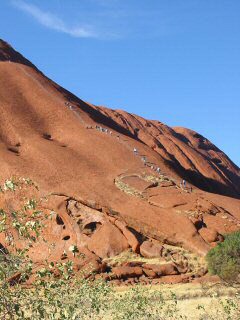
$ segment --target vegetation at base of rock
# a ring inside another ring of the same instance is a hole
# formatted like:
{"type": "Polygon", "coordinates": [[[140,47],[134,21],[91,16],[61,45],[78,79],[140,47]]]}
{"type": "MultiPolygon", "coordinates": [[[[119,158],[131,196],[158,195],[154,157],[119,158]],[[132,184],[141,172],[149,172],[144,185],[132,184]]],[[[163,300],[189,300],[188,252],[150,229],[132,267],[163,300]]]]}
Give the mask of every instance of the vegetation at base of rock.
{"type": "Polygon", "coordinates": [[[210,272],[217,275],[221,278],[226,281],[235,281],[239,278],[240,272],[240,231],[238,231],[233,233],[226,236],[224,242],[220,243],[214,248],[213,248],[208,252],[207,257],[208,267],[210,272]]]}
{"type": "MultiPolygon", "coordinates": [[[[116,292],[110,285],[100,281],[93,281],[86,279],[79,280],[75,279],[70,280],[45,278],[46,275],[40,274],[31,288],[27,288],[19,284],[12,288],[9,286],[1,287],[0,294],[0,315],[1,319],[38,320],[42,319],[51,320],[90,320],[136,320],[172,320],[189,319],[181,313],[179,306],[179,301],[173,292],[166,298],[159,289],[145,288],[138,286],[132,287],[126,291],[122,292],[116,292]]],[[[213,303],[219,302],[218,308],[209,310],[203,305],[197,306],[195,311],[199,314],[194,318],[197,320],[212,320],[217,318],[223,320],[238,320],[240,315],[239,312],[239,297],[235,296],[227,299],[222,299],[218,297],[209,297],[213,303]]]]}
{"type": "MultiPolygon", "coordinates": [[[[34,195],[34,191],[39,189],[30,179],[15,178],[6,181],[1,189],[2,196],[6,196],[7,201],[5,209],[0,209],[0,236],[5,246],[0,246],[0,319],[10,320],[14,319],[19,320],[43,319],[50,320],[86,320],[90,319],[97,320],[131,320],[135,319],[142,320],[188,319],[180,313],[178,297],[172,292],[168,297],[163,296],[161,290],[137,285],[123,292],[116,291],[111,285],[100,280],[94,282],[89,273],[83,274],[74,275],[74,262],[66,259],[65,262],[51,262],[47,261],[39,266],[30,259],[28,254],[35,242],[46,241],[43,234],[45,224],[51,217],[52,211],[47,214],[42,211],[40,205],[44,198],[25,198],[26,189],[32,189],[31,195],[34,195]],[[9,193],[15,198],[17,192],[21,192],[21,200],[17,209],[8,205],[12,200],[9,193]],[[17,246],[21,240],[24,246],[17,246]],[[85,279],[87,274],[89,278],[85,279]]],[[[216,309],[215,316],[223,320],[239,320],[239,295],[229,299],[223,299],[221,309],[216,309]]],[[[216,319],[209,315],[202,306],[198,307],[203,313],[201,319],[216,319]]],[[[69,246],[73,255],[79,251],[76,245],[69,246]]]]}

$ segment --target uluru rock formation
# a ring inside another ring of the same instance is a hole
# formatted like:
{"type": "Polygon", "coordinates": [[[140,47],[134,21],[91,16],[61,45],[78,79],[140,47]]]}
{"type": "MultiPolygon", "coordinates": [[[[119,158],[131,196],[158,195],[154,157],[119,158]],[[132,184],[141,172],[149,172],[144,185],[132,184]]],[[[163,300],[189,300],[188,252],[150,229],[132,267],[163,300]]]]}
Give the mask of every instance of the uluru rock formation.
{"type": "Polygon", "coordinates": [[[109,109],[84,102],[43,75],[35,66],[5,42],[0,39],[0,147],[1,181],[13,176],[20,177],[29,177],[40,186],[41,196],[50,195],[44,210],[55,211],[54,219],[48,224],[48,237],[55,245],[47,250],[42,243],[33,249],[34,259],[43,260],[48,256],[57,261],[71,245],[76,245],[86,257],[95,263],[97,269],[104,268],[104,260],[130,250],[137,255],[148,257],[159,256],[159,260],[167,258],[173,262],[161,268],[141,265],[116,266],[115,278],[124,277],[124,271],[137,277],[150,274],[154,277],[163,274],[167,276],[182,277],[182,273],[187,272],[187,264],[178,257],[182,249],[204,256],[210,247],[222,240],[224,234],[240,229],[240,170],[226,155],[208,140],[192,130],[179,127],[172,128],[158,121],[151,121],[123,111],[109,109]],[[186,186],[181,184],[183,178],[187,182],[186,186]]]}

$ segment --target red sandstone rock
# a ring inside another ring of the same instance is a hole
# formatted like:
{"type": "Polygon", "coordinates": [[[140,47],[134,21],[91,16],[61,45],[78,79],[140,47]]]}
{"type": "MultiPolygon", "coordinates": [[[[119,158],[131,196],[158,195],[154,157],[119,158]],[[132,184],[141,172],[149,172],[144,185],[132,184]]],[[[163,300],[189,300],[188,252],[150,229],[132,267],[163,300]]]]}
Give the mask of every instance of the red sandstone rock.
{"type": "Polygon", "coordinates": [[[95,273],[104,272],[105,268],[98,260],[92,259],[87,262],[89,263],[83,264],[85,265],[80,268],[80,274],[84,276],[86,278],[90,277],[93,273],[95,273]]]}
{"type": "Polygon", "coordinates": [[[118,220],[116,220],[115,223],[116,226],[121,230],[123,234],[126,238],[128,242],[128,243],[134,252],[138,253],[139,252],[140,244],[138,240],[135,236],[127,227],[127,225],[122,222],[118,220]]]}
{"type": "Polygon", "coordinates": [[[154,284],[163,284],[161,283],[168,284],[176,284],[184,282],[184,283],[188,282],[188,277],[183,278],[182,275],[170,275],[162,277],[161,277],[157,279],[153,279],[152,282],[154,284]]]}
{"type": "Polygon", "coordinates": [[[175,184],[171,181],[162,181],[160,185],[162,187],[170,187],[174,185],[175,184]]]}
{"type": "Polygon", "coordinates": [[[149,269],[155,272],[157,275],[162,276],[170,275],[174,275],[178,274],[178,271],[175,265],[171,263],[166,263],[168,264],[163,264],[159,265],[155,264],[146,264],[144,265],[144,269],[149,269]]]}
{"type": "Polygon", "coordinates": [[[112,268],[112,273],[119,278],[124,278],[124,279],[128,278],[139,277],[143,274],[143,271],[141,267],[130,267],[118,266],[120,267],[116,267],[112,268]]]}
{"type": "MultiPolygon", "coordinates": [[[[157,121],[149,121],[123,111],[94,106],[79,99],[47,78],[32,64],[7,44],[0,39],[0,145],[1,180],[3,181],[14,175],[31,178],[41,186],[42,197],[51,193],[55,194],[43,208],[49,213],[53,209],[56,213],[53,219],[46,224],[46,240],[55,245],[53,250],[42,242],[36,243],[30,252],[35,262],[44,261],[49,258],[53,261],[59,261],[66,250],[68,259],[76,260],[68,248],[74,244],[79,248],[89,245],[99,256],[110,256],[121,252],[128,247],[128,242],[137,252],[135,239],[126,238],[115,226],[104,227],[107,215],[111,215],[111,224],[117,219],[126,221],[126,225],[138,231],[143,239],[148,238],[163,239],[174,245],[179,245],[204,256],[210,247],[197,232],[199,228],[188,219],[193,215],[204,213],[204,224],[222,234],[239,230],[240,210],[239,200],[240,188],[240,169],[221,151],[203,137],[191,130],[183,128],[172,128],[157,121]],[[177,185],[149,188],[149,183],[131,181],[132,186],[144,190],[144,198],[127,194],[113,183],[119,175],[130,172],[129,177],[135,174],[155,177],[159,175],[148,166],[144,167],[140,157],[133,154],[134,146],[138,150],[140,155],[146,155],[147,161],[161,168],[161,172],[167,179],[173,178],[177,185]],[[194,192],[187,193],[177,187],[184,177],[188,184],[195,183],[194,192]],[[86,126],[94,128],[98,125],[111,130],[112,134],[104,134],[95,129],[87,130],[86,126]],[[92,223],[102,223],[100,227],[93,228],[84,235],[81,229],[92,223]],[[201,191],[198,187],[212,192],[201,191]]],[[[0,199],[1,208],[10,202],[14,209],[21,197],[12,200],[0,199]]],[[[17,247],[24,247],[24,243],[18,240],[17,247]]],[[[90,258],[91,253],[86,251],[86,256],[90,258]]]]}
{"type": "Polygon", "coordinates": [[[111,257],[116,255],[122,252],[128,248],[128,244],[126,239],[116,226],[115,226],[108,222],[107,222],[101,226],[93,235],[90,240],[89,239],[88,246],[89,250],[93,252],[102,258],[111,257]]]}
{"type": "Polygon", "coordinates": [[[137,176],[128,176],[130,177],[125,177],[121,180],[125,183],[131,187],[141,192],[142,192],[146,189],[152,186],[152,183],[150,182],[148,182],[137,176]]]}
{"type": "Polygon", "coordinates": [[[151,269],[143,268],[143,271],[146,276],[150,278],[155,278],[156,277],[156,273],[152,270],[151,269]]]}
{"type": "Polygon", "coordinates": [[[150,241],[144,241],[140,247],[140,251],[141,255],[147,258],[151,258],[160,257],[162,253],[163,248],[160,244],[154,243],[150,241]]]}
{"type": "Polygon", "coordinates": [[[217,231],[207,228],[201,228],[199,231],[199,233],[205,241],[210,243],[214,242],[218,240],[218,235],[217,231]]]}

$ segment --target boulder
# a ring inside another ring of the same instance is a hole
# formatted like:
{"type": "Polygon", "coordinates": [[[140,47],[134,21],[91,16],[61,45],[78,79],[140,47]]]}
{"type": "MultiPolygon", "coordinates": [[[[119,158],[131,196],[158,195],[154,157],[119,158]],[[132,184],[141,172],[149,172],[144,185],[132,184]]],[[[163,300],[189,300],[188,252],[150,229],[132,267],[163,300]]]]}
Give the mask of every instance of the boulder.
{"type": "Polygon", "coordinates": [[[162,245],[155,243],[154,243],[150,241],[144,241],[140,247],[140,254],[145,257],[147,258],[151,258],[160,257],[162,253],[163,248],[162,245]]]}
{"type": "Polygon", "coordinates": [[[83,267],[82,265],[79,269],[80,275],[81,275],[85,278],[87,278],[91,276],[96,273],[100,273],[105,271],[106,267],[106,265],[101,263],[99,260],[95,259],[89,259],[83,267]]]}
{"type": "Polygon", "coordinates": [[[116,226],[121,230],[123,234],[126,238],[128,242],[128,243],[134,252],[139,253],[140,244],[138,240],[134,234],[128,229],[126,224],[125,223],[118,220],[116,220],[115,223],[116,226]]]}
{"type": "Polygon", "coordinates": [[[118,266],[120,267],[116,267],[112,268],[112,273],[118,278],[123,278],[123,279],[139,277],[143,275],[143,271],[141,267],[134,267],[118,266]]]}
{"type": "Polygon", "coordinates": [[[168,264],[160,264],[162,265],[154,264],[146,264],[144,265],[144,269],[149,269],[153,271],[159,276],[174,275],[179,274],[178,270],[175,265],[171,263],[166,263],[168,264]]]}
{"type": "Polygon", "coordinates": [[[143,271],[146,276],[150,278],[155,278],[156,277],[156,273],[152,270],[151,269],[143,268],[143,271]]]}
{"type": "Polygon", "coordinates": [[[126,250],[129,246],[127,241],[123,234],[121,233],[117,227],[113,225],[109,222],[106,222],[98,228],[89,240],[87,244],[89,250],[93,252],[100,257],[103,258],[111,257],[117,255],[126,250]]]}
{"type": "Polygon", "coordinates": [[[161,283],[170,284],[175,284],[185,282],[186,284],[188,278],[186,277],[184,280],[183,277],[180,275],[168,275],[170,276],[166,276],[156,279],[152,280],[152,284],[163,284],[161,283]]]}
{"type": "Polygon", "coordinates": [[[209,243],[216,242],[218,239],[218,232],[215,230],[207,228],[202,228],[198,231],[199,233],[205,241],[209,243]]]}

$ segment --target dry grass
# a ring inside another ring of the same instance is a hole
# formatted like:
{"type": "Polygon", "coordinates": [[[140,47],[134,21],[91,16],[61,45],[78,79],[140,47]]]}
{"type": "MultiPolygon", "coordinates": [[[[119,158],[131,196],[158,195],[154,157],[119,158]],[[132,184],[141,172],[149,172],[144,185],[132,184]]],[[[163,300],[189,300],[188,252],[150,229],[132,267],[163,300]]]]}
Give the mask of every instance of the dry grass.
{"type": "MultiPolygon", "coordinates": [[[[223,304],[225,304],[227,300],[234,300],[235,303],[240,301],[240,287],[236,287],[226,286],[223,284],[215,284],[207,283],[203,284],[191,283],[185,284],[176,284],[172,285],[164,284],[144,286],[144,288],[149,290],[149,294],[152,292],[161,292],[165,301],[168,302],[172,302],[171,293],[172,293],[176,296],[178,314],[184,317],[180,319],[195,320],[207,320],[214,319],[215,316],[219,316],[216,319],[222,320],[221,316],[223,308],[223,304]]],[[[123,294],[129,290],[129,287],[124,286],[120,287],[115,287],[116,294],[123,294]]],[[[240,313],[238,318],[229,318],[229,320],[240,320],[240,313]]],[[[177,314],[176,313],[176,320],[181,318],[177,318],[177,314]]],[[[240,309],[240,303],[239,305],[239,311],[240,309]]]]}
{"type": "MultiPolygon", "coordinates": [[[[141,255],[135,253],[130,250],[127,250],[116,256],[109,258],[104,259],[105,262],[111,266],[121,265],[122,264],[126,262],[130,262],[134,261],[153,264],[163,264],[171,261],[175,262],[174,255],[170,255],[165,257],[149,258],[142,257],[141,255]]],[[[205,259],[180,247],[173,246],[165,244],[163,245],[165,251],[174,252],[177,257],[181,259],[185,257],[187,260],[190,267],[192,271],[191,272],[192,274],[197,273],[201,270],[205,268],[206,268],[206,263],[205,259]]]]}
{"type": "Polygon", "coordinates": [[[125,262],[130,262],[135,261],[139,262],[157,264],[162,264],[167,262],[161,257],[157,258],[145,258],[135,253],[130,250],[126,250],[128,251],[125,251],[116,256],[109,258],[104,259],[104,262],[107,262],[110,266],[115,265],[120,265],[125,262]]]}

